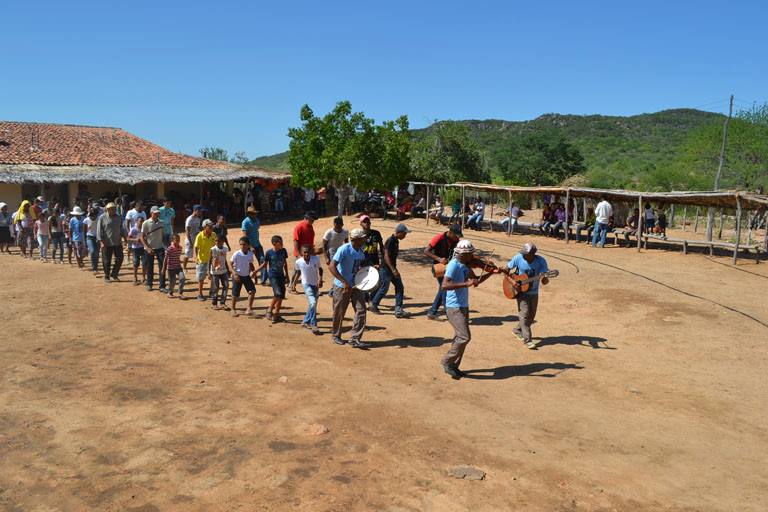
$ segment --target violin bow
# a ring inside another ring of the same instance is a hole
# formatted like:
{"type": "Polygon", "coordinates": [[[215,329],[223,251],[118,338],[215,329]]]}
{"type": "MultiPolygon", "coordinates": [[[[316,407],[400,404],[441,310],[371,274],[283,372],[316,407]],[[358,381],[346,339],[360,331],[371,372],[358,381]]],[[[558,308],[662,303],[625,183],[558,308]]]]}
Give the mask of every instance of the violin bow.
{"type": "MultiPolygon", "coordinates": [[[[481,275],[478,279],[478,285],[482,279],[484,274],[485,274],[485,270],[488,265],[484,265],[482,270],[481,275]]],[[[495,247],[492,251],[490,257],[489,255],[489,259],[493,256],[495,252],[495,247]]]]}

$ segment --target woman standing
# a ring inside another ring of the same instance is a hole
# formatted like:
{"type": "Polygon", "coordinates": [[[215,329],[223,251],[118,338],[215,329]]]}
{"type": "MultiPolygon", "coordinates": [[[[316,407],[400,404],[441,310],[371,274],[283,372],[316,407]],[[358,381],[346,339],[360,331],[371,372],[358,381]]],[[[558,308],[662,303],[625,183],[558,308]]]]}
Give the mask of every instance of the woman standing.
{"type": "Polygon", "coordinates": [[[0,202],[0,253],[4,252],[10,254],[10,245],[12,241],[11,230],[13,223],[11,214],[8,213],[7,208],[7,204],[0,202]]]}
{"type": "Polygon", "coordinates": [[[34,222],[36,221],[35,215],[28,200],[23,200],[17,213],[15,223],[18,229],[18,244],[21,250],[21,254],[23,258],[32,257],[32,252],[33,242],[32,244],[34,222]]]}

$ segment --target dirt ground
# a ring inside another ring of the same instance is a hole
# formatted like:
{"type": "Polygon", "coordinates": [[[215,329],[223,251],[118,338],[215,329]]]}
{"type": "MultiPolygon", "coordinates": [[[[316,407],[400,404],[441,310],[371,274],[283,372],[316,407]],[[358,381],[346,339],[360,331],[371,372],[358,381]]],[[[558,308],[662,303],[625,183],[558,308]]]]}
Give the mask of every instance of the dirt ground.
{"type": "MultiPolygon", "coordinates": [[[[473,337],[461,366],[470,374],[458,382],[443,373],[439,363],[453,333],[449,323],[424,316],[436,287],[420,251],[437,227],[409,220],[417,230],[400,244],[410,319],[395,320],[388,297],[383,316],[370,315],[365,340],[374,344],[367,352],[334,345],[329,334],[330,299],[320,300],[322,337],[298,327],[306,307],[303,295],[289,297],[285,304],[288,323],[271,325],[263,318],[269,289],[258,287],[257,318],[233,318],[196,301],[174,301],[125,281],[107,285],[87,271],[2,255],[3,333],[0,352],[0,511],[194,511],[308,510],[457,511],[541,510],[764,511],[768,497],[768,350],[767,265],[744,260],[734,269],[726,258],[659,250],[601,249],[534,236],[466,232],[484,253],[506,261],[525,240],[533,239],[561,275],[543,290],[534,334],[541,346],[532,352],[511,336],[517,308],[502,295],[498,276],[470,292],[473,337]],[[449,468],[467,463],[488,473],[482,482],[449,477],[449,468]],[[330,432],[314,436],[311,425],[324,424],[330,432]]],[[[290,236],[292,224],[264,226],[262,240],[275,233],[290,236]]],[[[374,226],[387,235],[395,223],[374,220],[374,226]]],[[[315,228],[321,234],[331,221],[322,218],[315,228]]]]}

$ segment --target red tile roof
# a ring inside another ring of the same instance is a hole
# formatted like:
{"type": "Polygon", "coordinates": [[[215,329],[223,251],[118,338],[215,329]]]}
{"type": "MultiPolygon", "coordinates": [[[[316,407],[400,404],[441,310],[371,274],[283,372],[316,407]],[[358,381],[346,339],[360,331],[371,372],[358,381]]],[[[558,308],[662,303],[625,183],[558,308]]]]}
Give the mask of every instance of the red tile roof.
{"type": "Polygon", "coordinates": [[[160,165],[166,167],[224,169],[230,167],[229,163],[209,160],[176,153],[138,137],[119,128],[56,124],[0,121],[0,164],[29,164],[66,166],[71,165],[114,166],[149,166],[160,165]]]}

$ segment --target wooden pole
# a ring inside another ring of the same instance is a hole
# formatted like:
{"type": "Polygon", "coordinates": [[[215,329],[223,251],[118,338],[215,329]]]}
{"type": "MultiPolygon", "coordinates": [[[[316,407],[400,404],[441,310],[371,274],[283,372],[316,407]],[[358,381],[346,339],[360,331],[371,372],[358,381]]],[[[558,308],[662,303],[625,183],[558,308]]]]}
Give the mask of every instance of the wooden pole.
{"type": "MultiPolygon", "coordinates": [[[[732,94],[730,97],[729,116],[724,120],[723,136],[718,168],[714,182],[714,190],[719,190],[722,171],[725,164],[725,157],[728,138],[728,130],[733,111],[734,96],[732,94]]],[[[712,241],[714,218],[714,207],[708,207],[707,228],[707,241],[712,241]]]]}
{"type": "Polygon", "coordinates": [[[696,210],[696,216],[694,226],[694,232],[696,233],[698,228],[699,218],[699,207],[697,207],[696,210]]]}
{"type": "Polygon", "coordinates": [[[511,216],[512,202],[512,195],[511,191],[508,191],[508,210],[507,212],[509,220],[507,230],[507,236],[511,236],[512,228],[512,220],[511,216]]]}
{"type": "Polygon", "coordinates": [[[675,215],[675,206],[673,202],[670,207],[670,215],[668,228],[672,228],[674,227],[675,215]]]}
{"type": "Polygon", "coordinates": [[[736,200],[736,237],[733,258],[732,264],[736,265],[737,261],[741,235],[741,220],[742,212],[741,201],[740,196],[737,195],[736,200]]]}
{"type": "Polygon", "coordinates": [[[722,238],[723,224],[724,219],[723,208],[720,208],[719,215],[719,216],[718,239],[721,240],[722,238]]]}
{"type": "Polygon", "coordinates": [[[687,207],[688,206],[684,207],[683,218],[683,231],[686,231],[687,229],[687,207]]]}
{"type": "Polygon", "coordinates": [[[637,226],[638,226],[638,230],[636,235],[637,241],[637,251],[640,252],[641,250],[641,242],[643,234],[644,226],[645,221],[642,206],[642,195],[638,195],[638,210],[639,210],[637,226]]]}
{"type": "Polygon", "coordinates": [[[582,221],[586,224],[587,218],[587,200],[588,199],[584,198],[582,200],[582,209],[583,217],[582,221]]]}
{"type": "Polygon", "coordinates": [[[565,224],[564,228],[565,234],[565,242],[569,244],[569,206],[570,192],[570,188],[566,189],[565,210],[565,224]]]}
{"type": "Polygon", "coordinates": [[[492,192],[491,197],[491,204],[489,228],[492,233],[493,230],[493,224],[494,204],[496,200],[496,194],[492,192]]]}
{"type": "Polygon", "coordinates": [[[430,220],[430,185],[426,185],[426,216],[425,214],[426,220],[426,224],[428,227],[430,220]]]}
{"type": "Polygon", "coordinates": [[[462,230],[465,224],[465,195],[466,187],[462,185],[462,192],[461,213],[461,222],[462,230]]]}

